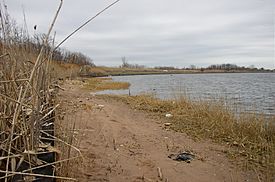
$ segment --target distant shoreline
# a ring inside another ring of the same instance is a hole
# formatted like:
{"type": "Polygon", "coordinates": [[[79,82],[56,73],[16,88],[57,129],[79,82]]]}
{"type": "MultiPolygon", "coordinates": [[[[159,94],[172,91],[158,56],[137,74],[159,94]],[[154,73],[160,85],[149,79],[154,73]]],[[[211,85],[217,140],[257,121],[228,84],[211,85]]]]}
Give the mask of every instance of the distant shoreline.
{"type": "Polygon", "coordinates": [[[230,74],[241,73],[275,73],[274,71],[180,71],[156,72],[148,72],[144,71],[146,72],[123,72],[115,73],[117,72],[111,73],[109,73],[95,76],[93,77],[98,77],[115,76],[124,76],[141,75],[165,75],[182,74],[212,74],[214,73],[219,74],[232,73],[230,74]]]}

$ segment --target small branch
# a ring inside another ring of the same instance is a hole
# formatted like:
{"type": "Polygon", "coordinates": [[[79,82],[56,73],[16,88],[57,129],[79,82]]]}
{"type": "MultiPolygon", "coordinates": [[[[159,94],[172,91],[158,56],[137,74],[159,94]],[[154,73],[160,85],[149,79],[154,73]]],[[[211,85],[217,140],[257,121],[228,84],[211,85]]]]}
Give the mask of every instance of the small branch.
{"type": "Polygon", "coordinates": [[[56,84],[53,85],[53,86],[60,89],[64,91],[65,89],[60,86],[56,84]]]}
{"type": "Polygon", "coordinates": [[[45,115],[40,119],[41,121],[51,114],[58,106],[59,108],[59,104],[56,105],[56,106],[45,115]]]}

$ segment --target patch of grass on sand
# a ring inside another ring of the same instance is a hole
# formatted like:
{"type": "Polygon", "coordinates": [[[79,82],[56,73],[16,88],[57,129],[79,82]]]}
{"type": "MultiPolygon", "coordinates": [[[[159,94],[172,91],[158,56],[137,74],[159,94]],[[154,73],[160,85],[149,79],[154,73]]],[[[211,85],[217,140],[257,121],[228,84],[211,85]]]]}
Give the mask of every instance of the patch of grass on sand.
{"type": "Polygon", "coordinates": [[[226,146],[227,150],[223,151],[234,161],[240,164],[247,169],[255,171],[259,174],[261,174],[259,178],[265,181],[273,181],[275,176],[275,124],[274,126],[275,118],[267,118],[263,115],[249,114],[243,114],[237,117],[234,113],[224,106],[223,102],[217,102],[191,101],[183,97],[175,101],[171,100],[162,100],[146,95],[141,95],[139,96],[112,96],[124,101],[132,107],[136,109],[142,110],[154,113],[158,116],[165,118],[165,114],[169,113],[173,117],[165,119],[172,123],[171,128],[176,131],[183,132],[188,134],[196,139],[210,139],[215,142],[223,144],[226,146]]]}
{"type": "Polygon", "coordinates": [[[115,82],[110,78],[88,78],[90,79],[86,79],[84,84],[84,88],[94,91],[111,90],[117,90],[124,89],[128,89],[130,85],[128,82],[115,82]]]}

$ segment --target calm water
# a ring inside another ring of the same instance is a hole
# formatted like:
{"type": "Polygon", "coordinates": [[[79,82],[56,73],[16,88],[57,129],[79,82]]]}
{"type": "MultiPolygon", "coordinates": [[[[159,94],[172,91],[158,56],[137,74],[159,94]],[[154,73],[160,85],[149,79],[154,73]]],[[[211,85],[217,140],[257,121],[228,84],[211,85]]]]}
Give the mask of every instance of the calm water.
{"type": "MultiPolygon", "coordinates": [[[[239,106],[238,108],[248,112],[255,112],[275,115],[275,73],[240,73],[228,74],[192,74],[170,75],[149,75],[127,76],[121,76],[113,77],[113,81],[118,81],[129,82],[131,85],[130,89],[131,95],[135,95],[143,93],[152,93],[157,97],[163,99],[173,99],[183,94],[188,97],[195,100],[197,99],[208,100],[223,98],[231,105],[235,104],[239,106]]],[[[117,91],[104,91],[99,93],[106,94],[128,94],[130,90],[121,90],[117,91]]]]}

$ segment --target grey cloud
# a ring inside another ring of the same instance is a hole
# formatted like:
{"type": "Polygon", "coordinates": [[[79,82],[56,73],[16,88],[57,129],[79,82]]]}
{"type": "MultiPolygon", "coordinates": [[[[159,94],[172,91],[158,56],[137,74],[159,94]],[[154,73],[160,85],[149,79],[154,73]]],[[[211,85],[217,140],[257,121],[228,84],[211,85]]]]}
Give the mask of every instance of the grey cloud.
{"type": "MultiPolygon", "coordinates": [[[[187,0],[173,0],[169,1],[161,0],[138,0],[122,0],[121,2],[86,27],[64,44],[66,48],[82,52],[94,59],[96,64],[115,65],[121,64],[121,56],[125,56],[133,63],[142,64],[150,66],[165,65],[169,65],[183,67],[192,64],[200,66],[205,66],[211,64],[229,62],[247,66],[253,64],[260,67],[274,68],[274,2],[271,0],[244,0],[240,1],[222,0],[195,0],[191,1],[187,0]]],[[[57,32],[57,41],[60,41],[76,27],[112,1],[109,0],[94,1],[82,0],[78,1],[70,0],[66,0],[55,29],[57,32]]],[[[28,19],[28,23],[30,27],[34,24],[39,24],[39,31],[45,32],[53,15],[59,1],[15,0],[10,0],[8,3],[9,9],[18,21],[22,21],[21,4],[24,5],[28,19]]]]}

